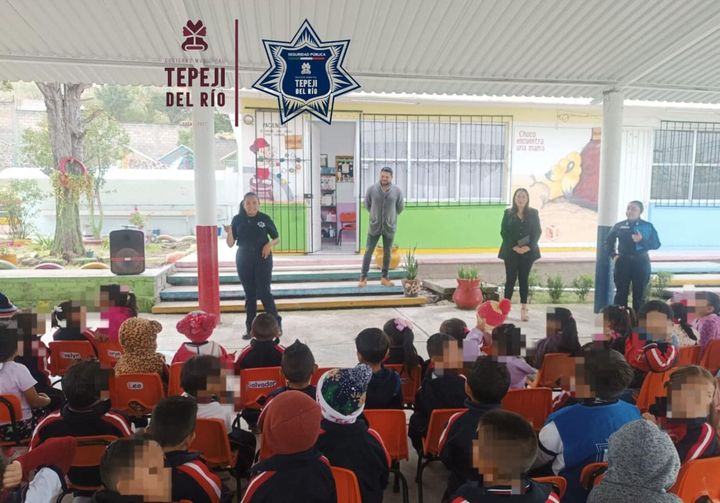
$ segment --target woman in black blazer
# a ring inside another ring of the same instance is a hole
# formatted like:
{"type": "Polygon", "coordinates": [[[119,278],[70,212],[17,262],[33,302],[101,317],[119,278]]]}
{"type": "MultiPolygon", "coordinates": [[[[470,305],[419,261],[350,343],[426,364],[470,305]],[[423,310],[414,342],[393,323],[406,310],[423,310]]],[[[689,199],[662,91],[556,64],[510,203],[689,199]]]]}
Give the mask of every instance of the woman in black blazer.
{"type": "Polygon", "coordinates": [[[518,276],[521,304],[521,321],[528,321],[527,301],[528,297],[528,279],[533,262],[541,257],[538,242],[542,233],[540,223],[538,211],[529,206],[529,192],[523,188],[519,188],[514,193],[512,207],[505,210],[501,226],[502,244],[498,256],[505,262],[506,276],[504,298],[511,299],[518,276]]]}

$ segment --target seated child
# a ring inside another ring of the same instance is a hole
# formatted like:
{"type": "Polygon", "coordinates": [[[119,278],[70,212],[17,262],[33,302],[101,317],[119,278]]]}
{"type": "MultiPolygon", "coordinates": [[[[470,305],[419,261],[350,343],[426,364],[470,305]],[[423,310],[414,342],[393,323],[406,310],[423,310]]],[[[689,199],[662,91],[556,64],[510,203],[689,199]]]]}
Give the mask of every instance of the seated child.
{"type": "Polygon", "coordinates": [[[284,503],[300,502],[335,503],[337,499],[335,485],[329,463],[316,446],[320,430],[321,413],[318,404],[304,393],[294,390],[288,390],[275,398],[264,410],[259,421],[262,437],[263,450],[271,455],[253,466],[252,472],[253,476],[242,500],[243,503],[271,502],[284,503]]]}
{"type": "Polygon", "coordinates": [[[281,387],[274,390],[267,395],[264,405],[266,406],[269,401],[285,391],[292,390],[300,391],[310,397],[314,400],[316,395],[316,387],[310,384],[313,375],[318,367],[315,361],[313,354],[308,346],[297,340],[284,350],[281,361],[281,373],[286,381],[286,386],[281,387]]]}
{"type": "Polygon", "coordinates": [[[467,336],[471,330],[467,326],[466,322],[458,318],[451,318],[442,322],[439,329],[439,332],[449,335],[459,341],[463,341],[467,336]]]}
{"type": "Polygon", "coordinates": [[[179,501],[171,498],[172,492],[172,474],[171,469],[166,467],[163,450],[157,442],[141,438],[129,438],[117,440],[111,444],[103,455],[100,466],[101,476],[105,489],[95,493],[92,500],[97,503],[146,502],[159,501],[157,502],[179,501]]]}
{"type": "Polygon", "coordinates": [[[569,503],[584,503],[586,494],[580,483],[580,475],[584,466],[590,463],[605,461],[605,451],[600,447],[607,445],[609,436],[624,425],[641,417],[637,407],[619,399],[619,397],[633,378],[633,371],[620,353],[612,349],[586,349],[583,363],[577,365],[575,380],[575,398],[579,401],[550,415],[539,434],[540,449],[534,466],[539,467],[552,461],[552,470],[554,474],[562,476],[568,481],[567,491],[563,499],[569,503]]]}
{"type": "Polygon", "coordinates": [[[168,379],[168,372],[164,355],[157,352],[157,336],[162,330],[162,326],[158,321],[141,318],[130,318],[121,325],[119,332],[119,342],[123,349],[123,353],[118,360],[114,369],[116,375],[142,373],[159,373],[166,386],[168,379]]]}
{"type": "Polygon", "coordinates": [[[500,301],[486,301],[480,304],[476,310],[476,326],[468,334],[463,343],[463,347],[464,361],[471,364],[480,356],[481,352],[485,355],[490,355],[492,344],[492,332],[495,327],[504,323],[511,308],[511,303],[507,298],[500,301]]]}
{"type": "Polygon", "coordinates": [[[13,361],[18,350],[17,328],[9,328],[4,325],[0,325],[0,394],[16,395],[19,399],[23,413],[16,423],[17,431],[13,430],[12,424],[8,422],[0,423],[0,439],[9,441],[30,438],[38,419],[43,415],[43,411],[34,409],[41,409],[50,405],[51,401],[47,394],[37,392],[35,386],[37,382],[32,376],[28,368],[21,364],[13,361]]]}
{"type": "Polygon", "coordinates": [[[18,309],[12,302],[10,302],[7,296],[0,292],[0,321],[13,317],[17,313],[18,309]]]}
{"type": "Polygon", "coordinates": [[[630,337],[633,330],[637,325],[634,310],[630,307],[622,306],[611,304],[602,309],[603,321],[603,327],[604,341],[606,346],[619,352],[624,355],[626,342],[630,337]]]}
{"type": "Polygon", "coordinates": [[[650,422],[642,419],[627,424],[610,436],[607,454],[608,468],[602,481],[592,489],[586,503],[638,503],[642,502],[663,503],[682,503],[682,499],[674,494],[668,492],[675,482],[680,468],[680,461],[676,450],[667,434],[650,422]]]}
{"type": "Polygon", "coordinates": [[[466,483],[460,487],[450,501],[454,503],[487,503],[499,501],[538,503],[560,503],[560,497],[550,485],[537,483],[526,476],[538,450],[537,440],[532,427],[525,418],[515,413],[498,409],[488,412],[480,418],[476,437],[472,441],[473,463],[479,474],[478,480],[466,483]]]}
{"type": "Polygon", "coordinates": [[[547,313],[546,320],[546,330],[547,336],[538,342],[535,349],[534,364],[534,368],[541,369],[545,353],[564,353],[574,356],[580,356],[582,350],[579,342],[576,322],[569,310],[565,308],[557,307],[547,313]]]}
{"type": "Polygon", "coordinates": [[[78,302],[68,300],[55,307],[51,315],[51,327],[57,329],[52,336],[54,341],[69,341],[73,340],[94,342],[94,334],[86,326],[86,307],[78,302]]]}
{"type": "Polygon", "coordinates": [[[277,367],[280,366],[282,355],[284,348],[278,344],[277,340],[280,336],[280,327],[277,320],[273,315],[266,313],[260,313],[255,318],[252,323],[250,334],[252,337],[250,344],[243,349],[239,355],[235,363],[235,370],[238,374],[240,370],[248,368],[277,367]]]}
{"type": "Polygon", "coordinates": [[[214,314],[201,311],[195,311],[188,314],[177,323],[176,328],[179,332],[187,337],[189,341],[182,344],[175,354],[172,363],[184,362],[196,355],[208,355],[219,358],[224,365],[228,365],[231,369],[234,361],[234,355],[228,355],[224,347],[213,341],[208,340],[212,334],[218,320],[214,314]]]}
{"type": "Polygon", "coordinates": [[[200,458],[200,454],[188,450],[195,437],[195,429],[197,413],[197,406],[194,400],[186,397],[167,397],[160,401],[153,410],[149,428],[151,438],[159,443],[165,455],[165,466],[172,469],[172,501],[183,499],[189,500],[195,503],[217,503],[221,500],[223,487],[218,476],[210,470],[200,458]]]}
{"type": "Polygon", "coordinates": [[[114,284],[100,286],[100,307],[101,311],[100,318],[106,321],[107,327],[98,327],[95,332],[96,338],[102,341],[118,342],[119,329],[123,322],[127,319],[138,316],[138,310],[136,296],[128,287],[114,284]]]}
{"type": "Polygon", "coordinates": [[[536,375],[538,370],[528,364],[522,356],[525,348],[525,336],[521,333],[520,328],[512,324],[503,324],[494,328],[492,332],[492,353],[497,361],[505,364],[508,370],[511,382],[510,389],[525,389],[528,377],[536,375]]]}
{"type": "Polygon", "coordinates": [[[445,498],[453,494],[465,482],[478,480],[478,471],[473,466],[472,441],[476,436],[478,421],[487,412],[501,407],[501,401],[508,391],[510,383],[510,377],[506,366],[488,357],[479,357],[468,372],[465,389],[468,399],[466,403],[468,409],[451,417],[441,437],[440,444],[440,456],[442,461],[450,471],[445,494],[445,498]]]}
{"type": "Polygon", "coordinates": [[[422,452],[422,441],[427,432],[428,425],[433,409],[460,408],[465,406],[466,397],[465,390],[465,378],[459,373],[463,366],[463,361],[459,358],[460,350],[452,351],[450,346],[460,344],[449,335],[441,333],[435,333],[427,340],[427,350],[431,363],[419,389],[415,395],[414,411],[409,420],[408,434],[417,452],[422,452]],[[453,362],[452,353],[457,357],[453,362]]]}
{"type": "MultiPolygon", "coordinates": [[[[38,423],[31,438],[30,449],[35,450],[52,438],[69,436],[78,437],[101,435],[110,435],[120,437],[128,437],[132,435],[132,431],[126,418],[121,413],[111,410],[111,401],[101,399],[101,394],[107,387],[107,376],[97,360],[80,360],[68,368],[62,382],[67,401],[62,410],[49,414],[38,423]]],[[[95,467],[75,467],[70,469],[68,476],[74,484],[86,486],[101,486],[99,467],[95,467]]]]}
{"type": "Polygon", "coordinates": [[[710,372],[698,365],[690,365],[675,370],[665,384],[668,390],[667,399],[659,398],[657,403],[650,406],[650,413],[643,414],[645,418],[654,422],[667,432],[675,445],[682,463],[696,459],[719,456],[720,450],[717,434],[717,413],[713,406],[713,398],[716,392],[717,382],[710,372]]]}
{"type": "Polygon", "coordinates": [[[693,324],[700,336],[699,343],[701,345],[703,354],[708,344],[713,340],[720,339],[720,296],[713,292],[703,291],[695,293],[694,310],[695,320],[693,324]]]}
{"type": "Polygon", "coordinates": [[[394,318],[387,321],[383,327],[383,331],[388,337],[390,341],[390,346],[389,355],[384,364],[400,364],[404,365],[404,370],[409,371],[416,368],[423,363],[422,357],[418,356],[417,351],[414,345],[414,334],[411,321],[401,318],[394,318]]]}
{"type": "Polygon", "coordinates": [[[680,347],[697,345],[699,340],[699,333],[688,322],[688,311],[686,303],[682,302],[677,302],[669,304],[673,314],[673,327],[672,334],[673,340],[677,340],[680,347]]]}
{"type": "Polygon", "coordinates": [[[678,353],[676,347],[671,343],[672,333],[672,323],[673,315],[669,306],[662,301],[655,300],[645,303],[638,312],[639,326],[633,332],[626,343],[625,352],[625,357],[629,364],[634,368],[635,376],[629,387],[633,391],[639,389],[645,376],[648,372],[663,372],[669,370],[675,365],[678,353]]]}
{"type": "Polygon", "coordinates": [[[65,488],[65,477],[75,452],[77,441],[69,436],[50,440],[40,447],[21,455],[10,464],[0,450],[0,501],[4,502],[55,503],[65,488]]]}
{"type": "Polygon", "coordinates": [[[388,481],[391,462],[388,454],[378,434],[369,428],[365,422],[356,420],[363,412],[367,388],[372,376],[372,370],[366,364],[360,364],[351,369],[333,369],[322,375],[318,383],[317,398],[322,413],[321,432],[317,442],[317,447],[328,459],[331,465],[348,469],[354,472],[358,479],[363,503],[382,503],[383,493],[388,481]]]}
{"type": "Polygon", "coordinates": [[[400,375],[392,369],[386,369],[383,363],[389,352],[389,340],[387,336],[381,329],[369,328],[361,331],[355,339],[358,361],[367,365],[372,369],[372,378],[367,388],[367,396],[364,408],[371,409],[384,409],[403,408],[403,398],[400,375]]]}

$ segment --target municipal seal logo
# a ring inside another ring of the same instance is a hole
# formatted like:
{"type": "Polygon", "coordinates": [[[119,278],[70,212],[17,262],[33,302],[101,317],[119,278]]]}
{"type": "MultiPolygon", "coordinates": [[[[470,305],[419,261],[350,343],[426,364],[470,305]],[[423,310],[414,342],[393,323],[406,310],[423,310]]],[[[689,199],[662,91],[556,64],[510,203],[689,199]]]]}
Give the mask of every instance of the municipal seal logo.
{"type": "Polygon", "coordinates": [[[286,123],[306,110],[330,125],[333,107],[336,97],[361,87],[347,72],[342,66],[350,40],[328,41],[322,42],[306,19],[301,27],[290,42],[263,40],[266,53],[271,66],[252,86],[257,89],[277,97],[281,122],[286,123]]]}

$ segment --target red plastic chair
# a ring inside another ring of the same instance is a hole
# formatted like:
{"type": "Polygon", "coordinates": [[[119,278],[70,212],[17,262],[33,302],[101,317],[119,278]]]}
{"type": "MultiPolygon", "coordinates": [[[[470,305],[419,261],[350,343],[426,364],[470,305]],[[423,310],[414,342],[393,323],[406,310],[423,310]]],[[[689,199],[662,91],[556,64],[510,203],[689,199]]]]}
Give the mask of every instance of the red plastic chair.
{"type": "Polygon", "coordinates": [[[595,462],[587,465],[582,469],[580,477],[581,486],[588,491],[599,484],[604,479],[604,474],[608,467],[608,462],[595,462]]]}
{"type": "Polygon", "coordinates": [[[240,373],[240,389],[241,408],[261,409],[258,399],[263,396],[267,396],[269,393],[285,384],[280,371],[280,367],[268,367],[264,368],[243,369],[240,373]]]}
{"type": "Polygon", "coordinates": [[[168,396],[181,396],[184,392],[184,391],[181,385],[181,374],[184,362],[178,362],[172,364],[169,369],[168,392],[168,396]]]}
{"type": "Polygon", "coordinates": [[[655,404],[657,397],[667,397],[667,391],[665,384],[669,379],[675,369],[671,369],[667,371],[660,373],[649,372],[645,377],[636,400],[636,405],[642,414],[648,411],[650,406],[655,404]]]}
{"type": "Polygon", "coordinates": [[[139,416],[149,414],[157,403],[164,398],[164,391],[162,381],[159,374],[155,373],[142,373],[140,374],[126,374],[116,375],[112,381],[111,389],[112,403],[115,408],[122,410],[134,416],[139,416]],[[140,410],[144,408],[144,412],[140,410]]]}
{"type": "Polygon", "coordinates": [[[684,366],[693,364],[697,365],[700,359],[701,347],[697,345],[692,346],[684,346],[679,349],[678,354],[677,366],[684,366]]]}
{"type": "Polygon", "coordinates": [[[432,412],[428,425],[426,436],[423,440],[423,452],[418,454],[418,460],[416,476],[419,503],[423,503],[423,489],[422,474],[426,466],[432,462],[439,460],[440,448],[440,442],[442,434],[453,415],[466,411],[468,409],[435,409],[432,412]]]}
{"type": "Polygon", "coordinates": [[[119,342],[105,341],[100,341],[96,340],[94,343],[95,349],[102,368],[109,369],[114,369],[115,366],[118,360],[123,353],[123,349],[119,342]]]}
{"type": "Polygon", "coordinates": [[[720,340],[712,340],[705,348],[699,361],[700,361],[699,365],[707,369],[715,376],[720,368],[720,340]]]}
{"type": "Polygon", "coordinates": [[[232,451],[230,447],[228,436],[225,423],[222,419],[212,418],[198,418],[196,422],[195,433],[195,437],[190,447],[190,451],[196,451],[201,453],[207,465],[214,468],[230,469],[234,465],[232,451]]]}
{"type": "Polygon", "coordinates": [[[395,370],[401,376],[401,384],[403,396],[403,402],[406,406],[410,406],[414,405],[416,393],[419,389],[421,384],[421,366],[410,367],[408,368],[401,364],[385,364],[384,367],[395,370]]]}
{"type": "Polygon", "coordinates": [[[502,408],[519,414],[527,419],[531,424],[536,432],[540,431],[552,409],[552,390],[549,388],[540,387],[538,388],[533,388],[509,390],[502,400],[502,408]]]}
{"type": "Polygon", "coordinates": [[[16,423],[22,420],[22,408],[20,398],[13,394],[2,394],[0,397],[0,424],[13,424],[14,440],[0,440],[0,447],[8,447],[12,446],[25,445],[29,442],[30,438],[20,438],[18,429],[16,423]]]}
{"type": "Polygon", "coordinates": [[[338,467],[332,466],[331,469],[333,477],[335,481],[337,498],[337,503],[362,503],[362,500],[359,485],[356,475],[350,470],[338,467]]]}
{"type": "Polygon", "coordinates": [[[543,361],[536,380],[533,386],[540,387],[547,387],[552,389],[561,388],[565,390],[569,390],[570,378],[575,375],[576,365],[576,359],[570,355],[563,353],[545,353],[543,361]]]}
{"type": "Polygon", "coordinates": [[[695,501],[705,495],[715,501],[720,497],[720,483],[718,483],[718,475],[720,472],[720,457],[714,457],[689,461],[682,465],[676,483],[670,491],[679,496],[685,503],[695,503],[695,501]]]}
{"type": "Polygon", "coordinates": [[[98,357],[93,346],[89,341],[53,341],[49,343],[49,357],[48,368],[52,376],[63,376],[68,368],[77,361],[85,359],[93,359],[98,357]]]}
{"type": "Polygon", "coordinates": [[[346,213],[340,213],[340,221],[341,227],[338,232],[337,241],[337,245],[341,245],[343,232],[346,231],[356,231],[357,227],[357,219],[356,212],[350,212],[346,213]]]}
{"type": "Polygon", "coordinates": [[[321,376],[326,372],[336,367],[321,367],[323,368],[318,368],[313,374],[311,380],[311,385],[316,386],[321,376]]]}
{"type": "MultiPolygon", "coordinates": [[[[99,474],[99,468],[101,460],[108,446],[119,438],[112,435],[101,435],[97,436],[92,436],[76,437],[77,445],[73,459],[71,464],[71,468],[97,468],[99,474]]],[[[96,491],[102,488],[102,484],[98,486],[91,486],[76,484],[71,479],[66,494],[75,491],[96,491]]]]}
{"type": "Polygon", "coordinates": [[[398,481],[402,483],[403,497],[403,501],[407,503],[409,499],[408,486],[407,481],[400,470],[399,462],[402,460],[409,460],[409,455],[408,444],[407,419],[404,411],[397,409],[366,409],[364,413],[370,428],[376,432],[382,440],[391,458],[391,471],[395,474],[396,486],[398,481]]]}
{"type": "Polygon", "coordinates": [[[543,477],[534,477],[533,480],[538,483],[544,484],[548,484],[552,485],[558,495],[561,499],[564,497],[567,487],[567,481],[564,477],[560,476],[547,476],[543,477]]]}

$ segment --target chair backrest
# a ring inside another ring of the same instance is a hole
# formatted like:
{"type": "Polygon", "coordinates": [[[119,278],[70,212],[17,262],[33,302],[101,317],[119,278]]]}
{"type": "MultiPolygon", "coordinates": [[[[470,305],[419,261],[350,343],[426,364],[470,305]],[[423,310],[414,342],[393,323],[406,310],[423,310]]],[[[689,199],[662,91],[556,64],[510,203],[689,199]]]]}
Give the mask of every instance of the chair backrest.
{"type": "Polygon", "coordinates": [[[162,381],[159,374],[155,373],[141,373],[139,374],[126,374],[116,375],[112,381],[112,402],[114,407],[127,412],[132,412],[135,410],[130,405],[131,402],[136,402],[146,409],[149,413],[157,403],[164,398],[164,391],[162,381]]]}
{"type": "Polygon", "coordinates": [[[122,347],[118,341],[97,341],[96,339],[94,345],[97,352],[97,356],[103,368],[109,369],[113,369],[118,360],[123,353],[122,347]]]}
{"type": "Polygon", "coordinates": [[[695,364],[696,365],[699,363],[701,351],[701,347],[698,345],[691,346],[685,346],[680,348],[678,354],[677,366],[683,366],[695,364]]]}
{"type": "Polygon", "coordinates": [[[595,462],[587,465],[582,469],[580,477],[581,486],[588,491],[601,482],[604,477],[604,474],[608,466],[608,462],[595,462]]]}
{"type": "Polygon", "coordinates": [[[575,369],[576,365],[575,358],[565,353],[546,353],[543,358],[542,366],[538,373],[538,377],[535,384],[539,387],[562,388],[569,391],[570,377],[575,375],[575,369]]]}
{"type": "Polygon", "coordinates": [[[390,456],[392,461],[406,460],[409,459],[408,444],[408,436],[405,412],[399,409],[365,409],[364,414],[368,421],[369,426],[379,434],[390,456]]]}
{"type": "Polygon", "coordinates": [[[172,364],[169,369],[168,396],[180,396],[184,391],[181,385],[181,374],[184,362],[178,362],[172,364]]]}
{"type": "MultiPolygon", "coordinates": [[[[102,457],[110,444],[120,437],[109,435],[99,435],[97,436],[90,436],[76,437],[77,444],[71,464],[72,468],[99,468],[102,457]]],[[[99,490],[103,485],[94,486],[79,485],[70,478],[69,490],[86,491],[99,490]]]]}
{"type": "Polygon", "coordinates": [[[709,370],[714,376],[720,368],[720,340],[712,340],[705,348],[702,354],[699,365],[709,370]]]}
{"type": "Polygon", "coordinates": [[[311,380],[311,385],[316,386],[321,376],[326,372],[336,367],[319,367],[313,374],[311,380]]]}
{"type": "Polygon", "coordinates": [[[543,477],[534,477],[533,480],[538,483],[546,484],[550,484],[556,489],[559,494],[557,495],[562,499],[564,496],[566,491],[567,485],[567,481],[564,477],[560,476],[547,476],[543,477]]]}
{"type": "Polygon", "coordinates": [[[401,385],[403,396],[403,403],[411,405],[414,404],[416,394],[421,384],[421,374],[422,370],[420,365],[413,367],[406,367],[401,364],[385,364],[384,367],[395,370],[400,376],[401,380],[401,385]]]}
{"type": "Polygon", "coordinates": [[[502,400],[502,408],[519,414],[526,418],[531,424],[536,432],[542,428],[552,408],[552,391],[550,388],[540,387],[538,388],[532,388],[509,390],[502,400]]]}
{"type": "Polygon", "coordinates": [[[358,481],[355,473],[350,470],[332,466],[331,469],[333,477],[335,481],[337,498],[337,503],[362,503],[362,500],[358,481]]]}
{"type": "Polygon", "coordinates": [[[196,423],[195,432],[195,437],[190,447],[190,451],[197,451],[201,453],[206,463],[212,467],[227,467],[233,465],[233,457],[229,442],[228,434],[225,423],[222,419],[212,418],[198,418],[196,423]]]}
{"type": "Polygon", "coordinates": [[[264,368],[243,369],[240,373],[240,389],[241,407],[244,408],[260,409],[260,406],[257,401],[261,396],[266,396],[275,389],[282,387],[285,383],[280,372],[280,367],[268,367],[264,368]]]}
{"type": "Polygon", "coordinates": [[[345,223],[355,223],[356,221],[356,212],[344,212],[346,213],[341,213],[340,218],[340,222],[344,224],[345,223]]]}
{"type": "Polygon", "coordinates": [[[646,375],[641,386],[636,402],[637,407],[640,409],[641,413],[647,412],[650,406],[655,404],[656,398],[667,396],[667,391],[665,385],[672,373],[676,369],[671,369],[663,373],[648,372],[646,375]]]}
{"type": "Polygon", "coordinates": [[[707,496],[714,499],[720,498],[720,484],[718,484],[718,475],[720,472],[720,457],[714,457],[689,461],[682,465],[676,483],[670,491],[678,496],[685,502],[694,502],[699,498],[703,496],[707,496]]]}
{"type": "MultiPolygon", "coordinates": [[[[15,425],[16,422],[22,420],[22,408],[20,399],[17,395],[11,394],[0,394],[0,423],[5,424],[15,425]]],[[[0,442],[0,445],[12,445],[20,442],[25,439],[20,438],[19,429],[14,425],[12,428],[15,437],[13,441],[6,441],[0,442]]]]}
{"type": "Polygon", "coordinates": [[[52,376],[63,376],[68,368],[73,364],[79,360],[97,357],[94,347],[89,341],[53,341],[49,343],[49,357],[48,367],[52,376]]]}
{"type": "Polygon", "coordinates": [[[437,409],[433,410],[428,424],[428,429],[425,437],[423,440],[423,448],[424,454],[428,457],[434,457],[439,455],[439,446],[441,436],[448,422],[453,415],[457,413],[463,412],[468,409],[460,408],[455,409],[437,409]]]}

